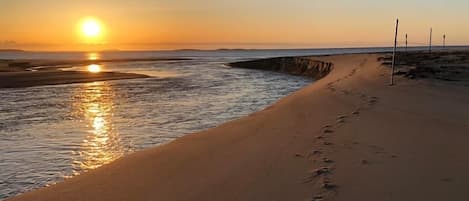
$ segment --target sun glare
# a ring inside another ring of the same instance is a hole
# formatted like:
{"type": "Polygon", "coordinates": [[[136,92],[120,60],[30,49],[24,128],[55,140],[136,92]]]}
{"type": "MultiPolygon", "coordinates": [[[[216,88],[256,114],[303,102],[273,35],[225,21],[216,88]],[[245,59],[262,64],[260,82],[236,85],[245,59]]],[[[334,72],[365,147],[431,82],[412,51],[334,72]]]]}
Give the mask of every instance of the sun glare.
{"type": "Polygon", "coordinates": [[[93,73],[97,73],[101,72],[101,66],[96,64],[92,64],[88,66],[87,69],[89,72],[93,73]]]}
{"type": "Polygon", "coordinates": [[[95,38],[100,36],[102,31],[102,27],[99,21],[95,19],[91,18],[89,18],[84,20],[83,21],[81,27],[82,34],[86,37],[89,38],[95,38]]]}

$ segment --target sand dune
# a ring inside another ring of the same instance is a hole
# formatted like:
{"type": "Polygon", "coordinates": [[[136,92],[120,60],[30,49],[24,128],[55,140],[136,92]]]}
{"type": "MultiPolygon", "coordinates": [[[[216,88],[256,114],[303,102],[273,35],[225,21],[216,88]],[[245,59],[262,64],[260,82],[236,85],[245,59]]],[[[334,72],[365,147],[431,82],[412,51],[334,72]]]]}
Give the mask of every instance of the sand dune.
{"type": "Polygon", "coordinates": [[[265,110],[206,131],[186,136],[166,145],[132,154],[105,166],[58,184],[22,195],[9,200],[60,201],[151,200],[172,201],[267,200],[271,201],[302,200],[465,200],[469,197],[465,187],[469,184],[469,162],[463,154],[469,153],[469,121],[469,94],[466,87],[453,84],[398,78],[396,86],[388,86],[389,70],[381,65],[377,58],[382,55],[362,54],[309,58],[334,63],[334,69],[329,75],[309,86],[281,100],[265,110]]]}

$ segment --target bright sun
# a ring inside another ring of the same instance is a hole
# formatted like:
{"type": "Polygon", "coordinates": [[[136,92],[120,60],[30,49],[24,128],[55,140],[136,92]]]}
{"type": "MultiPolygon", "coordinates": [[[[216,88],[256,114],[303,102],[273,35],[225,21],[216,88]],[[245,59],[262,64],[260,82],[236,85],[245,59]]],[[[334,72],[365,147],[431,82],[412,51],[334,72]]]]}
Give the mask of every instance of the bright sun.
{"type": "Polygon", "coordinates": [[[102,29],[99,21],[95,19],[90,18],[83,21],[81,26],[81,30],[84,36],[88,38],[95,38],[100,36],[102,31],[102,29]]]}

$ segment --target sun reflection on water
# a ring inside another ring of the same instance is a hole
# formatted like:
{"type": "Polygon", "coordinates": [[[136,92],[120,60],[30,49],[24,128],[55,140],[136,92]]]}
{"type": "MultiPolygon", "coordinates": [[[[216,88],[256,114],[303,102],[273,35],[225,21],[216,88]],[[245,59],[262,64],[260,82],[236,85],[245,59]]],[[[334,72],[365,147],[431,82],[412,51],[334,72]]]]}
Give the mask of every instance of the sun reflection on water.
{"type": "Polygon", "coordinates": [[[100,68],[102,68],[101,65],[95,64],[91,64],[87,66],[87,70],[92,73],[97,73],[101,72],[102,69],[100,68]]]}
{"type": "Polygon", "coordinates": [[[89,60],[96,61],[94,60],[98,60],[102,57],[101,56],[99,53],[88,53],[87,55],[87,59],[89,60]]]}
{"type": "Polygon", "coordinates": [[[113,88],[104,82],[99,82],[95,83],[85,84],[83,87],[79,88],[75,94],[75,98],[73,110],[74,116],[82,121],[88,129],[87,134],[81,145],[73,164],[76,175],[81,171],[94,169],[111,162],[120,157],[125,153],[125,151],[122,145],[120,136],[113,123],[113,115],[115,94],[113,88]]]}

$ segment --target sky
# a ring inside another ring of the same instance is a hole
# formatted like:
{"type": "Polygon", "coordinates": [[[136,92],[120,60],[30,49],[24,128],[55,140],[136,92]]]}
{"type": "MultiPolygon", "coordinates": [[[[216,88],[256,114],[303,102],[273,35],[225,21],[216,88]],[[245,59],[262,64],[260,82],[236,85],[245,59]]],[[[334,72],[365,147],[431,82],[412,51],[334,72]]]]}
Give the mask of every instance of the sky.
{"type": "Polygon", "coordinates": [[[428,43],[430,27],[433,27],[434,44],[441,43],[443,34],[447,34],[447,43],[451,45],[462,45],[469,44],[469,1],[465,0],[330,0],[174,0],[85,0],[75,1],[53,0],[0,0],[0,48],[9,48],[33,50],[90,50],[94,49],[111,50],[207,49],[230,48],[312,48],[337,47],[392,46],[394,37],[395,19],[400,18],[399,39],[401,45],[404,40],[404,35],[408,33],[410,45],[423,45],[428,43]],[[81,33],[80,22],[89,17],[99,20],[102,34],[92,42],[81,33]]]}

